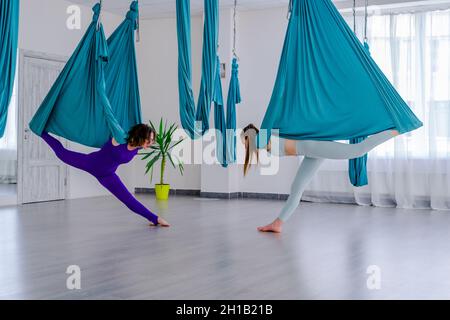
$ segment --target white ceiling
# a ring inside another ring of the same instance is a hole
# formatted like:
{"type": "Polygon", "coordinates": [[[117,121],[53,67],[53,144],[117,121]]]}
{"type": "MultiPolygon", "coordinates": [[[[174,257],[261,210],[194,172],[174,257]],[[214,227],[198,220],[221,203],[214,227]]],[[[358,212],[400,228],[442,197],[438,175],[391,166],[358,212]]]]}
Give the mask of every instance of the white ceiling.
{"type": "MultiPolygon", "coordinates": [[[[144,19],[170,17],[175,15],[175,0],[139,0],[141,18],[144,19]]],[[[238,0],[238,6],[239,10],[255,10],[273,7],[287,6],[289,1],[290,0],[238,0]]],[[[132,0],[103,0],[104,10],[114,13],[122,15],[126,12],[132,0]]],[[[203,0],[191,0],[191,14],[200,14],[203,10],[203,0]]],[[[98,0],[69,0],[70,2],[89,6],[93,6],[98,0]]],[[[234,0],[219,0],[221,8],[233,7],[234,3],[234,0]]],[[[332,0],[335,2],[353,2],[348,0],[332,0]]]]}
{"type": "MultiPolygon", "coordinates": [[[[141,18],[145,19],[171,17],[175,16],[175,0],[139,0],[141,18]]],[[[238,0],[238,10],[255,10],[276,7],[285,6],[287,7],[289,0],[238,0]]],[[[126,12],[132,0],[103,0],[104,10],[115,14],[122,15],[126,12]]],[[[419,2],[418,0],[369,0],[369,5],[382,5],[403,2],[411,2],[409,3],[419,2]]],[[[203,10],[203,0],[191,0],[191,10],[192,14],[200,14],[203,10]]],[[[353,0],[333,0],[333,1],[339,9],[350,8],[353,4],[353,0]]],[[[92,6],[99,0],[69,0],[70,2],[88,6],[92,6]]],[[[221,8],[233,7],[234,0],[219,0],[221,8]]],[[[365,0],[357,0],[357,5],[360,6],[364,5],[365,0]]],[[[421,2],[444,1],[446,0],[422,0],[421,2]]]]}

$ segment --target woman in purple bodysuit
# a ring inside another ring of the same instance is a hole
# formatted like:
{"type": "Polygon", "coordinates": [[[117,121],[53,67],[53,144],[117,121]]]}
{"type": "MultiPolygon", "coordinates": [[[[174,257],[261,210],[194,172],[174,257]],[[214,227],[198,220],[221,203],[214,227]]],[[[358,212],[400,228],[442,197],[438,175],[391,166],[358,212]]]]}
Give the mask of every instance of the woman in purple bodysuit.
{"type": "Polygon", "coordinates": [[[121,164],[129,163],[137,154],[139,149],[150,147],[155,142],[156,132],[149,126],[144,124],[140,124],[133,127],[129,133],[126,144],[119,144],[113,139],[109,139],[100,150],[87,154],[79,153],[65,149],[61,142],[56,139],[46,132],[43,132],[42,137],[53,150],[58,158],[65,163],[69,165],[87,172],[91,174],[108,190],[118,199],[126,205],[129,209],[145,218],[155,225],[166,227],[170,225],[163,219],[154,214],[143,205],[131,194],[115,172],[121,164]]]}

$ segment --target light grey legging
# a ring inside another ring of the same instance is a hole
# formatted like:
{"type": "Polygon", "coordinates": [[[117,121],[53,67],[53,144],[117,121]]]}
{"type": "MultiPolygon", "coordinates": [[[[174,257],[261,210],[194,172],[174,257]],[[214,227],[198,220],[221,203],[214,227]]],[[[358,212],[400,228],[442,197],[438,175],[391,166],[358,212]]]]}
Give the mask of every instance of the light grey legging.
{"type": "MultiPolygon", "coordinates": [[[[362,142],[357,144],[353,144],[341,143],[333,141],[317,141],[307,140],[297,141],[297,154],[305,156],[298,170],[292,186],[290,195],[286,203],[279,216],[279,219],[285,222],[289,219],[299,204],[304,191],[318,170],[325,159],[351,159],[358,158],[363,156],[376,147],[394,137],[392,130],[386,130],[371,136],[362,142]]],[[[279,151],[278,155],[282,156],[286,155],[284,151],[284,139],[279,139],[279,151]]]]}

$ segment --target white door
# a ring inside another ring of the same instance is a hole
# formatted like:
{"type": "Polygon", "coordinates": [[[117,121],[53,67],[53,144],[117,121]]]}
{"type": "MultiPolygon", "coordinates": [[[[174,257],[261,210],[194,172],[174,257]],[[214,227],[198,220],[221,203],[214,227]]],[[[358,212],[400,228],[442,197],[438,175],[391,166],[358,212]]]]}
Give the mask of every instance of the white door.
{"type": "MultiPolygon", "coordinates": [[[[62,162],[58,160],[48,145],[39,137],[29,130],[30,121],[65,65],[65,59],[21,50],[19,61],[19,115],[18,156],[19,160],[18,181],[18,195],[19,203],[30,203],[66,199],[67,175],[68,169],[62,162]]],[[[66,147],[67,141],[61,140],[66,147]]]]}

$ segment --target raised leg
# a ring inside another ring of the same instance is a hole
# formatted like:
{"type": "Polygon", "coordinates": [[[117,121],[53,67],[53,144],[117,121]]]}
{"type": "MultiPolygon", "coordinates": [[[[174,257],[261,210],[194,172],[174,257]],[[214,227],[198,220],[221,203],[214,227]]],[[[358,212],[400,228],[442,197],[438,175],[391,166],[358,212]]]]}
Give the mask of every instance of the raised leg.
{"type": "Polygon", "coordinates": [[[120,179],[116,174],[106,176],[102,177],[97,177],[98,181],[118,199],[128,207],[129,209],[153,223],[154,225],[158,225],[158,216],[154,214],[137,200],[129,191],[120,179]]]}
{"type": "Polygon", "coordinates": [[[79,169],[86,171],[88,171],[88,163],[86,154],[76,152],[65,149],[61,142],[56,139],[46,132],[43,132],[41,136],[46,143],[50,146],[58,158],[66,164],[79,169]]]}
{"type": "Polygon", "coordinates": [[[353,144],[342,143],[333,141],[317,141],[307,140],[298,142],[298,149],[299,154],[314,158],[335,159],[355,159],[363,156],[379,145],[395,137],[398,133],[393,130],[387,130],[370,136],[361,143],[353,144]]]}

